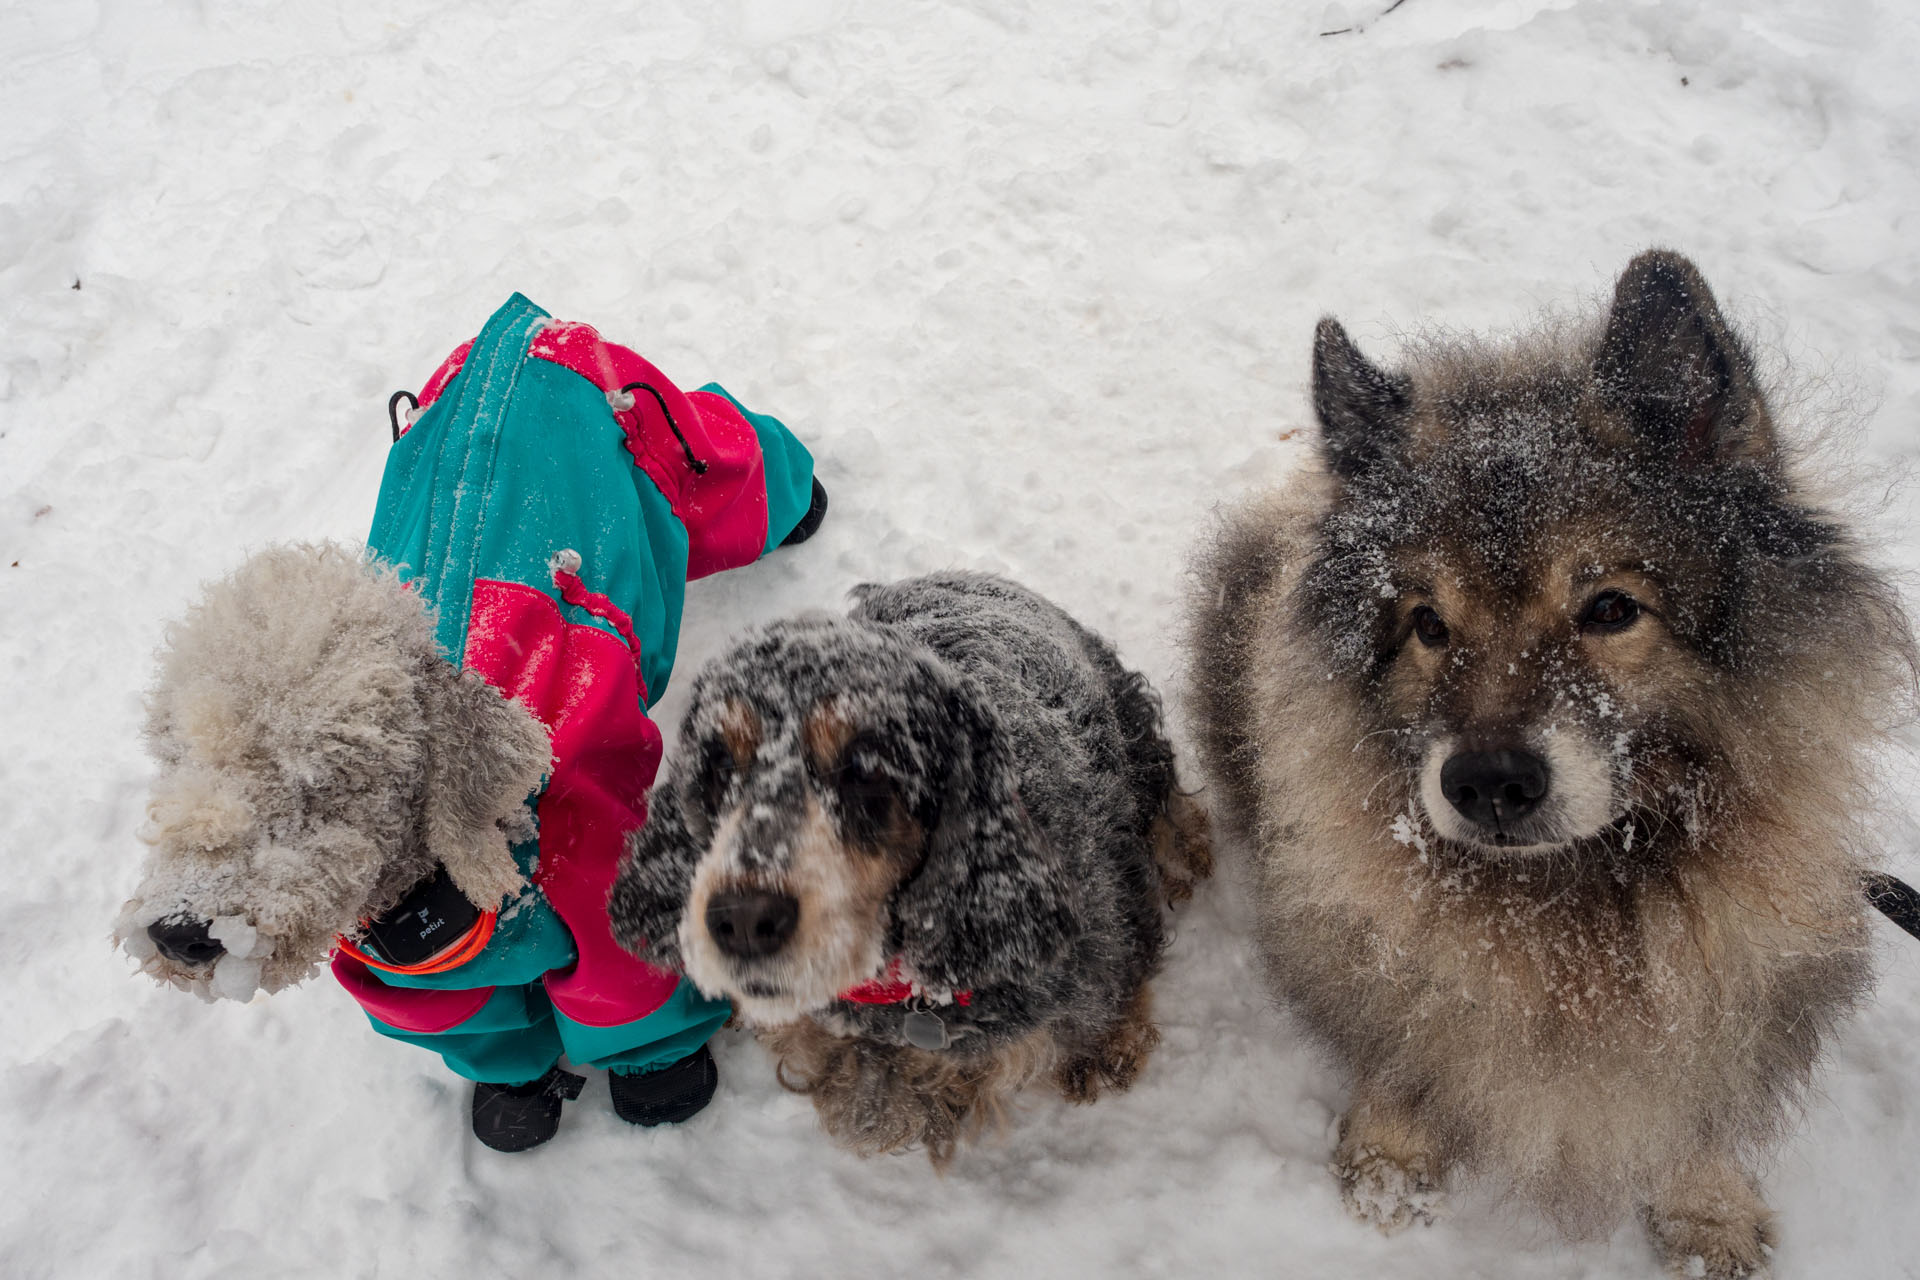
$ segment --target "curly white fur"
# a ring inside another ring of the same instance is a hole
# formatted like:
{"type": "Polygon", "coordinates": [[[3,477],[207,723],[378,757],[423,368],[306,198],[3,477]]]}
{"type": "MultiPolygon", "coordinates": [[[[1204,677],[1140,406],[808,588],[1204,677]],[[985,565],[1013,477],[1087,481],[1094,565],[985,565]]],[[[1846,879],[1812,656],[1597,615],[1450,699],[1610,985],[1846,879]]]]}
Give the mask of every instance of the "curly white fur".
{"type": "Polygon", "coordinates": [[[116,921],[116,939],[152,976],[208,995],[244,999],[300,981],[325,957],[335,938],[389,905],[440,862],[473,902],[489,908],[524,886],[507,841],[529,825],[525,805],[550,764],[550,743],[538,720],[482,680],[447,663],[435,647],[431,611],[391,570],[341,546],[302,544],[264,550],[209,590],[168,633],[148,703],[147,741],[161,769],[152,787],[145,838],[152,847],[140,885],[116,921]],[[207,921],[226,952],[211,964],[184,966],[159,953],[145,931],[157,920],[207,921]]]}

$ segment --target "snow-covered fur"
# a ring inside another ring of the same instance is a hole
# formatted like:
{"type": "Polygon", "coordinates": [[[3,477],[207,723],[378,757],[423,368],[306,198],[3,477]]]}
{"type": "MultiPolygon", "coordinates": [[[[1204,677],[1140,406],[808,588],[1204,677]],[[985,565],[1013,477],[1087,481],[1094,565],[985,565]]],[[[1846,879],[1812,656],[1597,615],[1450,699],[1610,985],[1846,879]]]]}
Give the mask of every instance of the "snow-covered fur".
{"type": "Polygon", "coordinates": [[[643,958],[684,969],[704,991],[732,998],[782,1059],[783,1080],[811,1093],[830,1132],[863,1153],[922,1145],[944,1162],[955,1141],[996,1109],[996,1096],[1045,1071],[1076,1101],[1128,1084],[1155,1041],[1145,989],[1163,951],[1162,905],[1209,869],[1203,818],[1175,788],[1175,770],[1152,691],[1099,639],[1033,592],[994,576],[948,573],[860,590],[851,616],[803,615],[752,633],[699,674],[670,767],[612,891],[614,935],[643,958]],[[728,949],[714,929],[742,893],[774,896],[792,907],[791,937],[756,955],[728,949]],[[911,1003],[863,1004],[839,998],[848,988],[889,975],[920,993],[911,1003]],[[903,1026],[914,1009],[938,1016],[952,1042],[942,1050],[912,1047],[903,1026]]]}
{"type": "Polygon", "coordinates": [[[160,767],[149,802],[151,849],[139,888],[116,922],[117,939],[155,976],[202,992],[245,999],[260,985],[271,991],[307,977],[342,933],[351,935],[442,862],[462,893],[483,909],[495,907],[524,884],[509,852],[508,835],[529,827],[525,805],[550,762],[549,739],[537,719],[475,675],[461,673],[437,652],[429,609],[390,570],[335,544],[280,546],[257,554],[207,592],[169,632],[148,706],[147,742],[160,767]],[[210,964],[184,965],[157,952],[146,931],[155,921],[206,921],[226,951],[210,964]]]}
{"type": "Polygon", "coordinates": [[[1782,1133],[1834,1026],[1868,991],[1870,968],[1861,888],[1872,747],[1911,703],[1914,648],[1895,596],[1832,513],[1817,508],[1785,452],[1750,358],[1689,261],[1653,251],[1628,266],[1603,325],[1561,326],[1502,345],[1458,338],[1427,342],[1403,372],[1376,369],[1331,319],[1321,323],[1313,370],[1324,470],[1236,511],[1201,566],[1190,627],[1196,729],[1226,824],[1252,848],[1260,944],[1274,988],[1357,1077],[1334,1163],[1351,1209],[1389,1229],[1430,1216],[1451,1167],[1502,1177],[1574,1233],[1600,1232],[1638,1208],[1675,1272],[1728,1278],[1761,1270],[1773,1228],[1746,1167],[1782,1133]],[[1448,762],[1493,751],[1532,753],[1543,794],[1508,793],[1479,823],[1448,762]]]}

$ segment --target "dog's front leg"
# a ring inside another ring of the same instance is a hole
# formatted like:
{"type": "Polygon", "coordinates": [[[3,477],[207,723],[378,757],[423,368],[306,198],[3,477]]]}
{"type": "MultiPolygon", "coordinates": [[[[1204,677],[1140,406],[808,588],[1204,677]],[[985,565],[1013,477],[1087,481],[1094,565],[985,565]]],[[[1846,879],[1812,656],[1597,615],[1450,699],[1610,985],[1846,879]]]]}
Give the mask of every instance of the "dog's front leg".
{"type": "Polygon", "coordinates": [[[1669,1272],[1675,1276],[1706,1277],[1710,1280],[1749,1280],[1769,1274],[1768,1261],[1776,1239],[1771,1214],[1745,1170],[1729,1155],[1703,1155],[1691,1161],[1647,1211],[1650,1235],[1669,1272]]]}
{"type": "Polygon", "coordinates": [[[1364,1078],[1356,1084],[1347,1113],[1343,1117],[1332,1169],[1340,1184],[1343,1201],[1352,1215],[1390,1235],[1415,1223],[1430,1224],[1443,1212],[1445,1164],[1439,1145],[1413,1103],[1364,1078]]]}

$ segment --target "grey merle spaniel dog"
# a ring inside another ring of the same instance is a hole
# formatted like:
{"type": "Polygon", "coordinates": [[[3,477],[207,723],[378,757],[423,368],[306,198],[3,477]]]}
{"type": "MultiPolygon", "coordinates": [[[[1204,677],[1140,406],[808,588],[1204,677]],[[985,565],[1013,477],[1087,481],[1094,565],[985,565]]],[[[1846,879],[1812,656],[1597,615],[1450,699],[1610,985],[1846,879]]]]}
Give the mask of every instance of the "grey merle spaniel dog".
{"type": "Polygon", "coordinates": [[[1147,987],[1163,952],[1162,905],[1186,897],[1211,868],[1204,815],[1179,789],[1153,691],[1099,638],[1035,593],[995,576],[948,573],[859,590],[850,616],[802,615],[753,632],[699,675],[667,780],[654,789],[650,819],[635,835],[609,901],[615,936],[637,955],[684,969],[703,990],[732,998],[778,1059],[783,1084],[811,1096],[827,1130],[863,1155],[922,1146],[943,1166],[959,1141],[1000,1117],[1011,1092],[1044,1075],[1073,1102],[1129,1085],[1158,1040],[1147,987]]]}

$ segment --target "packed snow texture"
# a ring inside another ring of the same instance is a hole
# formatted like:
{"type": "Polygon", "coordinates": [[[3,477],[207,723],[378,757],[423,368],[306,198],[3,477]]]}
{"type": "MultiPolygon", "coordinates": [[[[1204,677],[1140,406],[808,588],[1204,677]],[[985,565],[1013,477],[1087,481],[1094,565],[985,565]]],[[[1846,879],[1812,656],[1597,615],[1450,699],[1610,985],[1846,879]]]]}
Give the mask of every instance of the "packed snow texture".
{"type": "MultiPolygon", "coordinates": [[[[1450,1193],[1445,1221],[1387,1239],[1347,1218],[1326,1162],[1345,1085],[1262,996],[1230,867],[1181,912],[1157,1004],[1167,1039],[1134,1092],[1079,1110],[1036,1095],[1005,1140],[965,1154],[943,1180],[918,1156],[862,1162],[830,1146],[748,1037],[720,1036],[721,1092],[691,1124],[654,1133],[620,1123],[596,1080],[546,1148],[512,1157],[480,1149],[467,1131],[467,1088],[426,1052],[374,1036],[350,999],[324,979],[247,1004],[205,1004],[142,979],[106,935],[136,877],[146,784],[140,702],[164,622],[247,551],[278,540],[364,535],[387,443],[386,394],[414,387],[513,290],[639,349],[683,383],[712,378],[789,422],[815,449],[834,509],[814,541],[690,591],[680,677],[658,717],[677,721],[688,669],[749,623],[839,600],[852,584],[957,566],[1014,575],[1100,629],[1180,707],[1175,637],[1187,555],[1221,501],[1287,477],[1311,443],[1304,394],[1313,321],[1332,311],[1378,359],[1422,323],[1485,330],[1600,298],[1633,252],[1660,243],[1693,255],[1738,323],[1793,370],[1804,417],[1855,422],[1862,473],[1881,487],[1920,454],[1920,15],[1894,0],[1574,0],[1347,0],[1335,5],[989,0],[315,4],[30,0],[0,9],[0,562],[0,812],[11,884],[0,911],[9,1028],[0,1048],[0,1273],[8,1277],[1366,1275],[1648,1277],[1656,1264],[1638,1226],[1574,1247],[1481,1187],[1450,1193]]],[[[1920,945],[1880,923],[1881,992],[1838,1041],[1802,1128],[1764,1174],[1781,1225],[1778,1276],[1920,1276],[1920,945]]],[[[1920,875],[1920,782],[1904,763],[1878,823],[1895,870],[1920,875]]],[[[1920,569],[1913,490],[1867,493],[1885,561],[1920,569]]]]}

